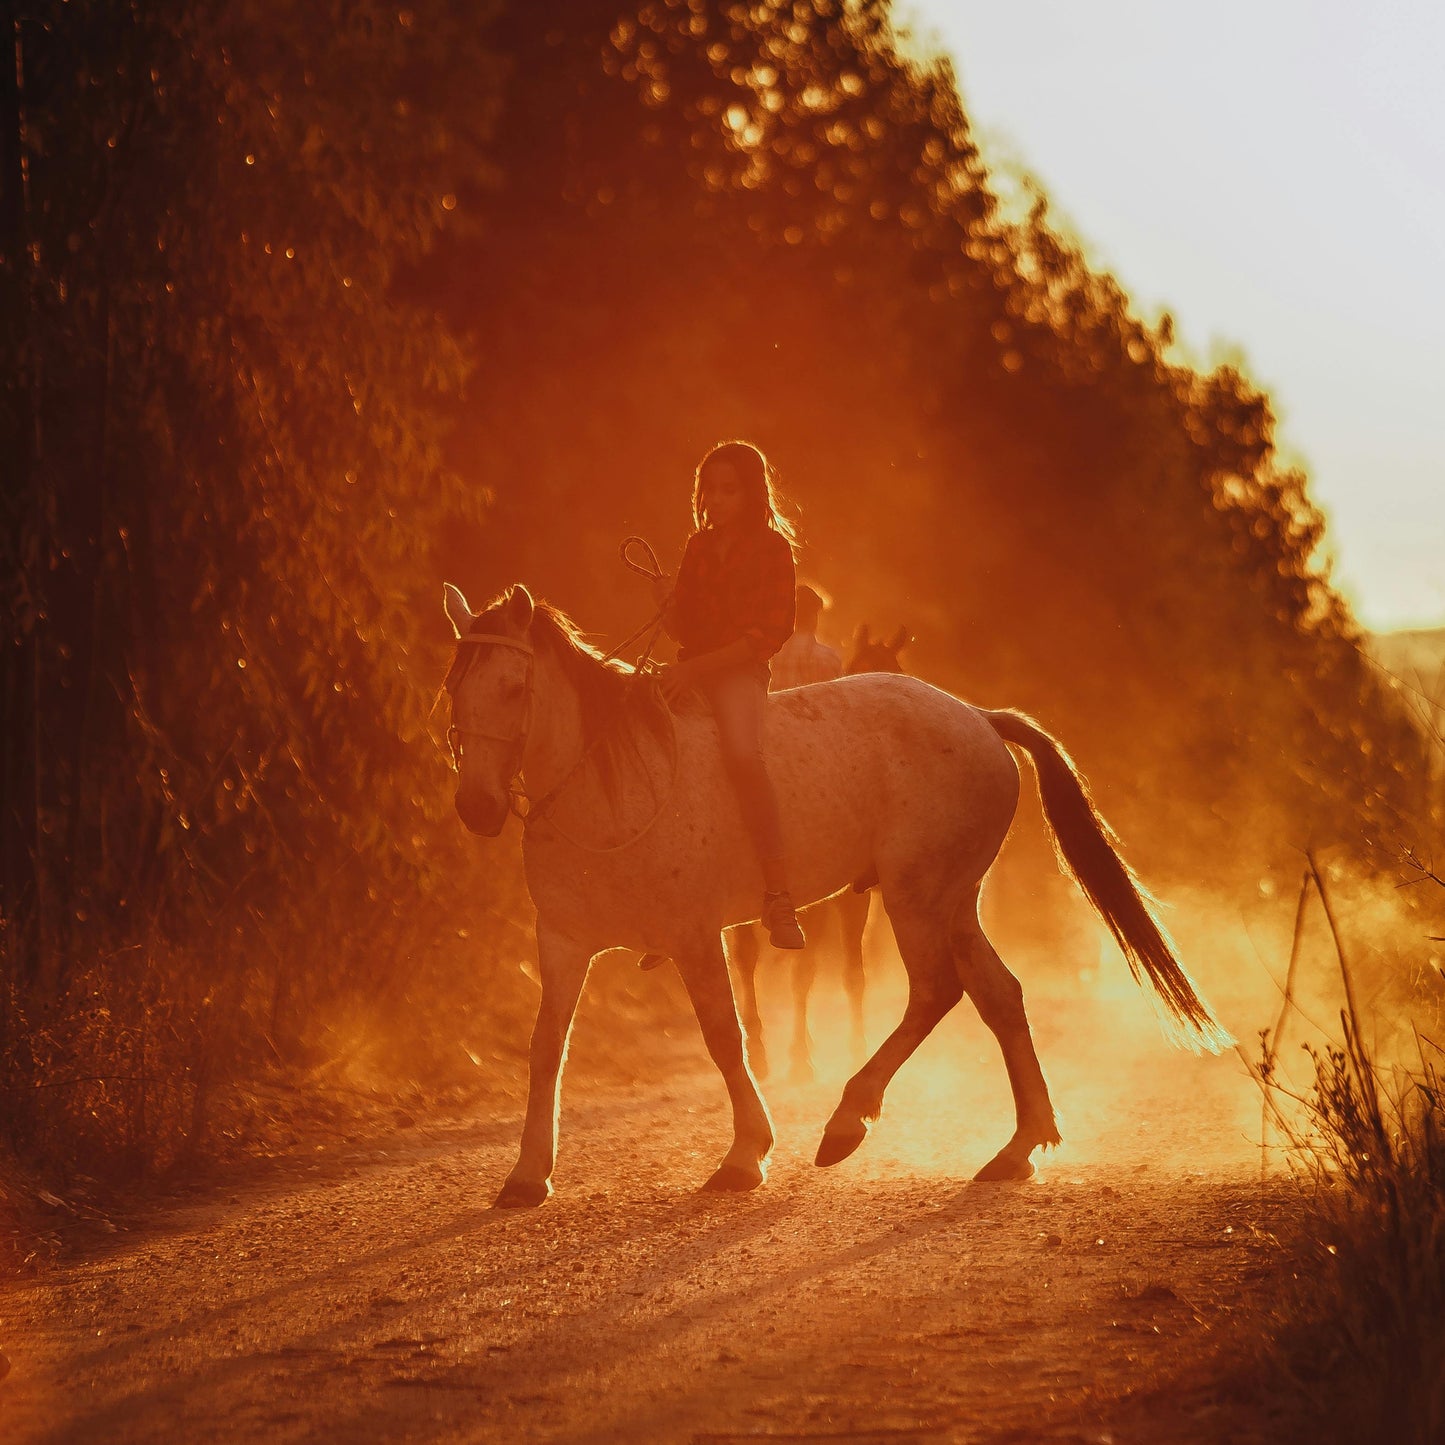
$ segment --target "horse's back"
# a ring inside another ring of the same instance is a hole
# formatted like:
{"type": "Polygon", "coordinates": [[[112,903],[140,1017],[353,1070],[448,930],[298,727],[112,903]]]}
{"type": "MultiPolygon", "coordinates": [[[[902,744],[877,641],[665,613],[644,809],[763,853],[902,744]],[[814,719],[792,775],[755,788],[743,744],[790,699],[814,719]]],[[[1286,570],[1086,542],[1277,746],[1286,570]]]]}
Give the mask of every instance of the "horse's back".
{"type": "Polygon", "coordinates": [[[841,678],[769,695],[766,730],[768,756],[784,771],[792,767],[832,766],[845,757],[859,757],[891,772],[903,760],[915,774],[923,762],[925,772],[957,770],[962,776],[1015,771],[1006,747],[981,711],[929,683],[907,675],[872,673],[841,678]]]}
{"type": "MultiPolygon", "coordinates": [[[[777,793],[794,895],[799,903],[815,901],[877,874],[884,882],[920,867],[981,876],[1006,834],[1017,799],[1017,770],[1001,740],[978,710],[920,680],[902,675],[862,674],[769,694],[765,716],[764,756],[777,793]]],[[[635,844],[615,852],[575,851],[558,838],[529,840],[529,881],[539,908],[605,933],[612,942],[664,951],[673,948],[672,923],[703,914],[722,926],[755,917],[762,886],[759,865],[721,756],[716,725],[709,713],[676,714],[676,753],[661,813],[635,844]]],[[[658,807],[650,784],[628,799],[609,826],[620,831],[658,807]]]]}
{"type": "Polygon", "coordinates": [[[833,840],[844,841],[850,854],[866,853],[868,869],[882,868],[925,854],[952,860],[963,870],[988,867],[1011,823],[1018,800],[1018,770],[1006,747],[980,710],[917,678],[890,674],[862,674],[774,694],[769,700],[766,745],[769,767],[779,794],[786,827],[800,839],[802,853],[834,851],[833,840]]]}

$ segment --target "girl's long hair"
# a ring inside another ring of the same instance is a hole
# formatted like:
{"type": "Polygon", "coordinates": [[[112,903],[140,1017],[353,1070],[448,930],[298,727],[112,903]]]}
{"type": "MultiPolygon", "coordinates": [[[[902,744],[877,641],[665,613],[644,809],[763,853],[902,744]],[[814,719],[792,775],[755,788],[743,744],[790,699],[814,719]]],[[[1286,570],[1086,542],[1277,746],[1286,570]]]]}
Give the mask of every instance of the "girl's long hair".
{"type": "Polygon", "coordinates": [[[752,444],[739,440],[729,440],[713,446],[696,467],[692,497],[692,512],[695,531],[701,531],[709,524],[704,503],[704,482],[708,467],[717,462],[729,462],[743,483],[756,520],[781,534],[796,554],[799,542],[796,526],[782,511],[782,500],[776,486],[772,469],[763,453],[752,444]]]}

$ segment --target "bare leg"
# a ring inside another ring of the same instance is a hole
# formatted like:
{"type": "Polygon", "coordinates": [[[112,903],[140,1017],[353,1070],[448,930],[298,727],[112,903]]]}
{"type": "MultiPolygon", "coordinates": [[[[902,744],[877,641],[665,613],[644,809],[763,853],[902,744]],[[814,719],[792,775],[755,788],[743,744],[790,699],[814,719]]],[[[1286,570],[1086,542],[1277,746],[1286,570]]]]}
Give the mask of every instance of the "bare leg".
{"type": "Polygon", "coordinates": [[[1022,988],[982,932],[975,917],[971,917],[957,939],[959,972],[964,986],[1001,1047],[1016,1107],[1016,1131],[1008,1143],[975,1177],[979,1180],[1015,1180],[1030,1178],[1035,1170],[1030,1158],[1034,1147],[1058,1145],[1060,1137],[1047,1086],[1035,1051],[1024,1007],[1022,988]]]}
{"type": "Polygon", "coordinates": [[[542,994],[530,1046],[528,1103],[518,1160],[495,1202],[497,1207],[531,1207],[543,1203],[551,1194],[551,1176],[555,1164],[561,1075],[573,1019],[592,956],[590,948],[538,922],[538,949],[542,994]]]}
{"type": "Polygon", "coordinates": [[[825,1128],[815,1161],[820,1167],[836,1163],[853,1153],[866,1136],[869,1124],[880,1115],[884,1091],[896,1072],[964,993],[945,938],[944,921],[923,910],[897,909],[893,914],[900,951],[908,973],[910,992],[903,1019],[864,1066],[848,1081],[839,1104],[825,1128]]]}
{"type": "Polygon", "coordinates": [[[790,1080],[795,1083],[807,1083],[813,1080],[814,1072],[811,1054],[811,1040],[808,1027],[808,1005],[817,970],[815,947],[811,945],[793,955],[792,975],[793,1029],[790,1051],[790,1080]]]}
{"type": "Polygon", "coordinates": [[[844,987],[850,1005],[851,1025],[851,1050],[855,1068],[867,1057],[864,1017],[865,966],[862,943],[872,897],[871,890],[859,894],[850,890],[838,897],[837,905],[843,949],[844,987]]]}
{"type": "Polygon", "coordinates": [[[755,1078],[761,1080],[768,1076],[768,1063],[762,1023],[756,996],[756,973],[760,952],[758,938],[753,925],[742,925],[725,931],[725,948],[736,970],[741,1017],[745,1032],[748,1063],[755,1078]]]}
{"type": "Polygon", "coordinates": [[[757,1187],[763,1180],[765,1162],[775,1142],[770,1118],[745,1061],[742,1035],[720,938],[690,949],[676,961],[694,1007],[708,1051],[722,1073],[733,1108],[734,1141],[723,1162],[703,1187],[713,1190],[740,1191],[757,1187]]]}

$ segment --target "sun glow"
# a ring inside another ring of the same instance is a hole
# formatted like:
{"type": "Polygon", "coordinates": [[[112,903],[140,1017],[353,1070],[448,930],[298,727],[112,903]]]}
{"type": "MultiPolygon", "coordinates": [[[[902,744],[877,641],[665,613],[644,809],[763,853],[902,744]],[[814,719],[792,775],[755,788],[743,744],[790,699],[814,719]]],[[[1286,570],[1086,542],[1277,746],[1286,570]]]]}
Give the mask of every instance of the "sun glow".
{"type": "Polygon", "coordinates": [[[1445,48],[1445,16],[1438,9],[1396,0],[1371,8],[1280,0],[1265,6],[1230,0],[1202,11],[1116,0],[1082,9],[1061,2],[1013,8],[965,0],[913,0],[899,9],[921,47],[947,49],[987,161],[1007,187],[1025,172],[1039,178],[1057,215],[1086,240],[1090,257],[1116,273],[1142,312],[1171,311],[1184,353],[1237,359],[1270,389],[1282,422],[1280,443],[1309,466],[1313,494],[1332,519],[1326,548],[1338,558],[1337,579],[1366,623],[1378,629],[1445,622],[1445,507],[1442,502],[1439,378],[1445,374],[1445,290],[1438,281],[1438,238],[1445,230],[1445,106],[1433,61],[1445,48]]]}

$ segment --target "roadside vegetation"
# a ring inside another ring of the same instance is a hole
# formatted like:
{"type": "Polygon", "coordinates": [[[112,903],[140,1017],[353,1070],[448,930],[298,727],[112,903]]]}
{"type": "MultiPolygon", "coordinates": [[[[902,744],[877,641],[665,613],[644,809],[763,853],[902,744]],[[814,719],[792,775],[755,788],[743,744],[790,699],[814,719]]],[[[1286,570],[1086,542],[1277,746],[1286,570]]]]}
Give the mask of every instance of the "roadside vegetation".
{"type": "MultiPolygon", "coordinates": [[[[1412,1001],[1416,1019],[1402,1027],[1400,1016],[1361,1016],[1346,950],[1337,951],[1347,1003],[1339,1015],[1342,1043],[1309,1048],[1314,1084],[1306,1093],[1293,1093],[1276,1078],[1277,1054],[1267,1034],[1257,1071],[1269,1117],[1281,1133],[1304,1194],[1304,1212],[1288,1244],[1291,1271],[1277,1309],[1272,1359],[1312,1438],[1344,1442],[1386,1440],[1403,1445],[1431,1445],[1445,1438],[1445,1105],[1440,995],[1421,992],[1412,1001]],[[1370,1035],[1385,1035],[1384,1045],[1371,1045],[1370,1035]]],[[[1441,882],[1431,870],[1416,865],[1416,881],[1441,882]]]]}

